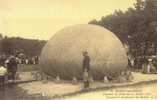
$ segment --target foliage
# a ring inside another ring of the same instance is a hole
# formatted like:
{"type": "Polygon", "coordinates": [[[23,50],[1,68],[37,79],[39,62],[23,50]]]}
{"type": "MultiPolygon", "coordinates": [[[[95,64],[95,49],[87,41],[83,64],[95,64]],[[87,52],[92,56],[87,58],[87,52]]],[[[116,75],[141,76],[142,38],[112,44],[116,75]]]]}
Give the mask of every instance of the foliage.
{"type": "Polygon", "coordinates": [[[134,4],[134,8],[127,8],[129,9],[125,12],[120,11],[122,10],[115,11],[114,14],[109,15],[101,18],[99,21],[95,20],[90,21],[89,24],[95,24],[100,25],[110,30],[116,34],[120,39],[121,41],[129,44],[130,48],[135,49],[137,50],[135,51],[140,51],[138,47],[142,48],[142,44],[143,44],[144,51],[148,51],[147,50],[151,45],[155,45],[155,49],[156,51],[157,43],[157,30],[154,29],[157,27],[157,1],[155,0],[136,0],[138,1],[134,4]]]}
{"type": "Polygon", "coordinates": [[[42,49],[46,42],[47,41],[29,39],[25,39],[17,37],[15,38],[16,37],[7,38],[9,37],[4,37],[1,41],[1,53],[8,55],[20,53],[22,53],[30,57],[40,55],[40,53],[42,49]]]}

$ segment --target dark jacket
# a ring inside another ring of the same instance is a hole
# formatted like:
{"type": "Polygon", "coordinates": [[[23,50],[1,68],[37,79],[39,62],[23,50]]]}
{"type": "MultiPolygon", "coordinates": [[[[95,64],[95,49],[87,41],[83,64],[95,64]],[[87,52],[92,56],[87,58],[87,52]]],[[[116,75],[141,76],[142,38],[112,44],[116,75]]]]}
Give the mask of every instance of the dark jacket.
{"type": "Polygon", "coordinates": [[[85,56],[83,60],[83,70],[86,69],[87,69],[88,72],[90,69],[90,57],[89,56],[85,56]]]}
{"type": "Polygon", "coordinates": [[[17,63],[16,59],[10,59],[10,60],[7,67],[8,71],[13,72],[17,71],[17,63]]]}

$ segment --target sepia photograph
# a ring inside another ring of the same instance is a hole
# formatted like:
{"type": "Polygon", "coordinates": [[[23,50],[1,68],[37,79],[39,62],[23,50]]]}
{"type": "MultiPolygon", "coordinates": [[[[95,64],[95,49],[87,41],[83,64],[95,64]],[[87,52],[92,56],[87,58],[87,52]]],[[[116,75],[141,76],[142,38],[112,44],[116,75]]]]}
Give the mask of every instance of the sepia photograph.
{"type": "Polygon", "coordinates": [[[157,0],[0,0],[0,100],[157,100],[157,19],[157,0]]]}

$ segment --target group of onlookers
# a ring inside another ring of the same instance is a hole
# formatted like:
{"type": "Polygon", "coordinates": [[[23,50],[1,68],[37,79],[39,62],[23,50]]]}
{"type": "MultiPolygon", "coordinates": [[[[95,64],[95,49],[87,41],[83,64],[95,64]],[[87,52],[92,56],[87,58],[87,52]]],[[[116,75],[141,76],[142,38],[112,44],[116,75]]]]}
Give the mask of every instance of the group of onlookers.
{"type": "Polygon", "coordinates": [[[39,64],[39,57],[37,56],[33,56],[35,57],[28,57],[30,58],[24,57],[26,58],[20,58],[20,56],[18,60],[19,64],[26,64],[28,64],[26,65],[31,64],[39,64]]]}
{"type": "Polygon", "coordinates": [[[5,82],[5,80],[10,80],[14,81],[16,76],[16,73],[18,68],[18,64],[39,64],[39,57],[37,56],[26,58],[23,54],[15,55],[7,55],[1,54],[0,57],[0,86],[3,87],[5,82]]]}
{"type": "Polygon", "coordinates": [[[129,67],[133,69],[134,70],[140,70],[144,73],[146,74],[147,73],[157,73],[157,56],[153,55],[154,56],[145,56],[131,57],[128,58],[129,63],[129,67]]]}
{"type": "Polygon", "coordinates": [[[155,58],[150,58],[146,59],[148,61],[145,61],[142,65],[142,72],[146,74],[153,73],[157,73],[157,68],[156,63],[157,63],[155,58]]]}

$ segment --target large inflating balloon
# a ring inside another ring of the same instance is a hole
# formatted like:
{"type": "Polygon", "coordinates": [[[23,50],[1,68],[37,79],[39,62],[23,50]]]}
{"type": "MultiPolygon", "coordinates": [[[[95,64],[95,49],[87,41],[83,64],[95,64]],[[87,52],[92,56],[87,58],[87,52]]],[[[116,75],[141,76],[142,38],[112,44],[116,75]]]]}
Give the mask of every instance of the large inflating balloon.
{"type": "Polygon", "coordinates": [[[96,25],[92,25],[88,24],[89,25],[76,25],[65,28],[55,34],[48,42],[43,49],[41,55],[41,62],[40,62],[42,70],[47,74],[48,74],[54,77],[59,76],[63,79],[68,80],[73,78],[74,77],[81,79],[82,75],[82,64],[83,58],[82,53],[83,51],[87,51],[89,56],[91,60],[90,63],[91,71],[90,71],[92,76],[96,79],[102,79],[106,74],[108,75],[112,75],[126,69],[128,63],[127,58],[126,52],[122,44],[118,38],[113,33],[106,29],[102,27],[96,25]]]}

